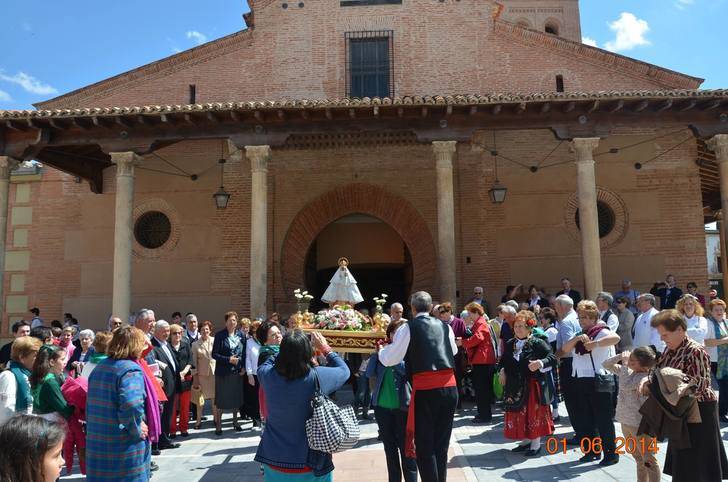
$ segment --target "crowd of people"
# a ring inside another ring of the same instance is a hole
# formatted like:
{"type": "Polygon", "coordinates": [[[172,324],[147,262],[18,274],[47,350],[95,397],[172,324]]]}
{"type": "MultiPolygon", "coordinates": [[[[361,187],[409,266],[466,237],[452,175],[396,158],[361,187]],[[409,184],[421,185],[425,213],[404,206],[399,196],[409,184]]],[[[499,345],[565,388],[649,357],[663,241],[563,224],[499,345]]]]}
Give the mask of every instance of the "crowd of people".
{"type": "Polygon", "coordinates": [[[333,480],[332,456],[309,448],[305,424],[311,416],[311,398],[317,390],[329,395],[351,382],[358,415],[367,420],[371,408],[378,427],[390,481],[446,481],[448,449],[455,412],[471,394],[475,409],[472,423],[487,425],[502,410],[504,438],[515,441],[511,451],[530,458],[545,454],[544,439],[553,437],[557,424],[564,424],[558,407],[563,403],[573,434],[562,443],[580,448],[580,462],[608,467],[619,462],[620,453],[628,453],[637,461],[637,480],[658,481],[663,471],[676,481],[719,480],[728,476],[728,464],[720,433],[720,423],[728,423],[728,325],[725,302],[711,293],[706,300],[690,282],[684,294],[670,275],[647,293],[638,293],[626,279],[619,293],[602,292],[587,300],[564,277],[561,291],[551,296],[536,287],[509,286],[500,304],[491,311],[479,286],[459,313],[451,302],[436,303],[425,291],[412,294],[408,307],[392,302],[384,342],[370,355],[335,354],[321,333],[308,334],[288,326],[276,313],[266,320],[249,320],[232,311],[225,313],[218,327],[211,321],[199,322],[195,313],[173,313],[169,322],[158,318],[153,310],[140,308],[128,322],[112,316],[105,331],[82,330],[70,313],[62,323],[45,324],[34,307],[31,320],[13,323],[14,341],[0,348],[0,446],[13,448],[0,455],[0,479],[19,482],[57,479],[62,471],[72,473],[74,456],[89,481],[146,481],[157,467],[151,457],[180,446],[178,440],[201,428],[210,412],[217,437],[223,433],[223,413],[232,412],[232,431],[244,431],[241,420],[252,421],[249,430],[260,431],[261,439],[255,458],[266,481],[299,480],[322,482],[333,480]],[[651,443],[668,439],[666,463],[660,468],[651,443]],[[615,420],[620,424],[623,437],[616,437],[615,420]],[[8,462],[26,458],[31,465],[8,462]],[[619,444],[634,441],[627,452],[619,444]]]}

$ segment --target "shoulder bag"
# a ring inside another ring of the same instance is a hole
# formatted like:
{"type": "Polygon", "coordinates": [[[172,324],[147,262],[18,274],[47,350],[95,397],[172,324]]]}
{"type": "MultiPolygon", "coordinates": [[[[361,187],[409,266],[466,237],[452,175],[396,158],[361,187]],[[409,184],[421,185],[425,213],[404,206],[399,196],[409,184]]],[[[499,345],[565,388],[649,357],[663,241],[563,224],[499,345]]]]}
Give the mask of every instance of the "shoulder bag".
{"type": "Polygon", "coordinates": [[[310,369],[314,371],[315,387],[311,402],[313,411],[312,415],[305,423],[306,432],[308,443],[311,449],[330,454],[339,452],[353,448],[359,440],[360,430],[355,413],[351,405],[340,407],[333,402],[321,391],[319,379],[315,368],[310,369]]]}

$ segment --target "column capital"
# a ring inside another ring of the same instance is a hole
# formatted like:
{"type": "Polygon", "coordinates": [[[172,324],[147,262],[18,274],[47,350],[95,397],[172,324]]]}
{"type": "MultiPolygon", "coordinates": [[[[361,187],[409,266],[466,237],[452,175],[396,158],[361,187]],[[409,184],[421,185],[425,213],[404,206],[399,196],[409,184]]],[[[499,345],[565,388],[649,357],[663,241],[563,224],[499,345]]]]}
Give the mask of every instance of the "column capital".
{"type": "Polygon", "coordinates": [[[452,162],[457,149],[457,141],[433,141],[432,144],[433,151],[435,155],[437,168],[452,168],[452,162]]]}
{"type": "Polygon", "coordinates": [[[8,156],[0,156],[0,179],[9,179],[11,171],[18,167],[21,161],[15,158],[8,156]]]}
{"type": "Polygon", "coordinates": [[[271,156],[271,147],[268,145],[258,145],[256,146],[245,146],[246,157],[251,161],[251,172],[267,172],[267,164],[271,156]]]}
{"type": "Polygon", "coordinates": [[[111,152],[109,153],[112,163],[116,164],[117,168],[116,177],[134,177],[134,167],[142,163],[142,157],[132,151],[125,151],[123,152],[111,152]]]}
{"type": "Polygon", "coordinates": [[[728,134],[718,134],[707,140],[707,144],[708,148],[715,152],[716,156],[716,162],[721,163],[728,162],[728,134]]]}
{"type": "Polygon", "coordinates": [[[576,155],[576,163],[583,162],[594,161],[593,151],[596,149],[601,139],[597,137],[591,138],[574,138],[572,141],[571,146],[576,155]]]}

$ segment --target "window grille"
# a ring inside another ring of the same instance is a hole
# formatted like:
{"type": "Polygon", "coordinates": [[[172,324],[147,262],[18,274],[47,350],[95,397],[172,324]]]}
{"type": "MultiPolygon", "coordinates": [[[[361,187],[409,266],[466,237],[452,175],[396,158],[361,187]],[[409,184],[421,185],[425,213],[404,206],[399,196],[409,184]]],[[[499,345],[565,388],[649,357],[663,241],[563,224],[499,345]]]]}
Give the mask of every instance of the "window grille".
{"type": "Polygon", "coordinates": [[[393,31],[389,30],[378,31],[350,32],[345,33],[346,61],[346,96],[351,98],[376,97],[394,97],[394,64],[393,31]]]}

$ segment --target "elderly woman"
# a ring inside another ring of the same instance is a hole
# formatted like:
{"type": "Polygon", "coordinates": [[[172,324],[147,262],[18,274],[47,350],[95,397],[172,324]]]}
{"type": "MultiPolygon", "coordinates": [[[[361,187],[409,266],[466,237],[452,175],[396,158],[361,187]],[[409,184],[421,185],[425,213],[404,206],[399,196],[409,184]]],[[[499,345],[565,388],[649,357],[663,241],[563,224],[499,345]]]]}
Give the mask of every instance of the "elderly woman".
{"type": "Polygon", "coordinates": [[[86,363],[84,363],[81,376],[87,379],[91,376],[90,375],[97,365],[108,357],[107,352],[108,346],[112,339],[112,332],[106,331],[103,331],[96,333],[93,343],[93,352],[86,363]]]}
{"type": "MultiPolygon", "coordinates": [[[[610,466],[619,462],[619,456],[616,452],[615,431],[613,420],[614,405],[613,400],[614,385],[613,376],[603,366],[604,362],[615,354],[614,346],[619,342],[619,335],[609,330],[605,324],[600,323],[599,312],[595,303],[584,299],[577,307],[578,317],[582,332],[563,344],[562,351],[573,353],[572,372],[575,386],[576,404],[575,418],[572,422],[575,428],[579,427],[579,433],[591,440],[601,436],[605,458],[598,463],[602,466],[610,466]],[[604,381],[612,380],[611,392],[607,386],[596,387],[597,375],[605,376],[604,381]]],[[[601,459],[601,453],[595,453],[590,451],[581,457],[580,462],[595,461],[601,459]]]]}
{"type": "Polygon", "coordinates": [[[307,334],[299,330],[294,330],[286,334],[281,344],[279,354],[270,356],[258,369],[258,376],[267,400],[268,411],[267,422],[254,460],[264,464],[265,481],[328,482],[332,480],[333,462],[330,454],[312,451],[308,445],[305,424],[312,414],[311,400],[317,379],[324,394],[332,393],[341,387],[349,378],[350,372],[346,364],[328,345],[323,336],[316,332],[312,333],[310,342],[307,334]],[[314,348],[326,357],[326,367],[313,367],[312,362],[314,348]]]}
{"type": "Polygon", "coordinates": [[[28,336],[16,338],[11,347],[11,357],[7,370],[0,373],[0,425],[17,413],[32,414],[33,402],[29,378],[37,355],[42,345],[38,339],[28,336]]]}
{"type": "Polygon", "coordinates": [[[147,341],[143,332],[137,328],[126,326],[115,330],[108,348],[108,358],[100,362],[94,370],[89,380],[87,406],[87,482],[110,481],[139,482],[148,481],[150,476],[151,442],[157,440],[161,430],[158,401],[151,380],[147,379],[138,361],[147,346],[147,341]]]}
{"type": "Polygon", "coordinates": [[[615,309],[619,323],[617,330],[617,334],[621,337],[616,349],[617,352],[628,351],[632,349],[633,340],[631,334],[635,319],[634,313],[630,310],[630,300],[625,296],[619,296],[615,298],[615,309]]]}
{"type": "Polygon", "coordinates": [[[704,311],[703,306],[695,296],[688,293],[682,296],[677,302],[675,307],[680,314],[685,318],[687,327],[687,335],[692,339],[701,345],[705,345],[705,339],[708,329],[708,321],[703,317],[704,311]]]}
{"type": "MultiPolygon", "coordinates": [[[[213,339],[211,335],[213,331],[213,325],[211,321],[205,320],[199,327],[200,338],[192,344],[192,360],[193,388],[201,392],[203,400],[212,400],[212,405],[213,415],[216,411],[215,402],[215,374],[216,360],[212,357],[213,345],[213,339]]],[[[200,429],[204,409],[204,405],[194,401],[197,404],[195,429],[200,429]]]]}
{"type": "Polygon", "coordinates": [[[175,405],[173,410],[170,431],[171,438],[175,438],[178,425],[182,437],[188,437],[189,409],[191,397],[192,380],[193,376],[191,372],[193,364],[191,349],[190,345],[183,337],[184,328],[181,325],[175,324],[170,325],[170,338],[169,343],[175,358],[179,371],[180,383],[178,386],[178,395],[175,399],[175,405]]]}
{"type": "Polygon", "coordinates": [[[243,431],[238,422],[238,411],[243,403],[243,385],[245,341],[238,329],[238,314],[232,311],[225,314],[225,328],[217,333],[214,338],[212,356],[216,360],[215,377],[215,393],[216,409],[215,414],[216,435],[222,435],[221,421],[223,410],[233,411],[233,426],[236,431],[243,431]]]}
{"type": "Polygon", "coordinates": [[[484,311],[481,305],[475,302],[471,302],[465,308],[468,314],[468,322],[472,324],[472,336],[459,342],[467,355],[467,361],[472,367],[472,378],[477,408],[477,413],[474,419],[474,423],[490,423],[492,418],[491,407],[493,400],[493,377],[496,361],[496,343],[489,324],[484,317],[484,311]]]}
{"type": "Polygon", "coordinates": [[[554,428],[550,405],[552,397],[544,369],[556,366],[556,358],[543,332],[534,330],[536,323],[535,315],[529,311],[521,311],[516,316],[513,328],[515,336],[504,344],[504,351],[499,365],[501,382],[504,386],[504,401],[505,415],[504,436],[510,440],[525,440],[511,451],[516,452],[525,452],[525,456],[535,456],[541,452],[541,437],[553,434],[554,428]]]}
{"type": "MultiPolygon", "coordinates": [[[[453,308],[451,302],[446,302],[433,307],[433,315],[452,328],[455,337],[461,339],[466,337],[466,327],[464,322],[461,318],[457,317],[453,314],[453,308]]],[[[459,348],[455,356],[455,375],[459,394],[462,394],[462,381],[465,373],[467,358],[464,349],[459,348]]],[[[460,400],[461,396],[458,396],[458,404],[460,405],[460,400]]]]}
{"type": "Polygon", "coordinates": [[[67,363],[66,369],[72,376],[77,377],[81,375],[84,365],[94,353],[93,343],[95,336],[93,331],[89,329],[84,329],[79,334],[79,347],[74,350],[67,363]]]}
{"type": "Polygon", "coordinates": [[[719,390],[719,406],[718,408],[719,418],[722,423],[728,423],[728,322],[726,319],[726,304],[723,300],[716,298],[709,303],[710,314],[708,330],[705,340],[706,350],[709,355],[711,363],[711,372],[717,379],[719,390]]]}
{"type": "MultiPolygon", "coordinates": [[[[716,395],[711,386],[710,357],[702,345],[688,336],[688,326],[682,314],[676,310],[663,310],[652,319],[651,323],[658,331],[662,340],[667,346],[657,364],[657,368],[669,367],[682,371],[696,387],[695,396],[699,408],[701,423],[687,423],[690,442],[690,448],[677,448],[672,441],[668,441],[667,453],[663,472],[672,476],[672,482],[695,481],[717,481],[728,478],[728,462],[718,424],[716,395]]],[[[641,388],[642,394],[649,394],[648,383],[646,379],[641,388]]]]}

